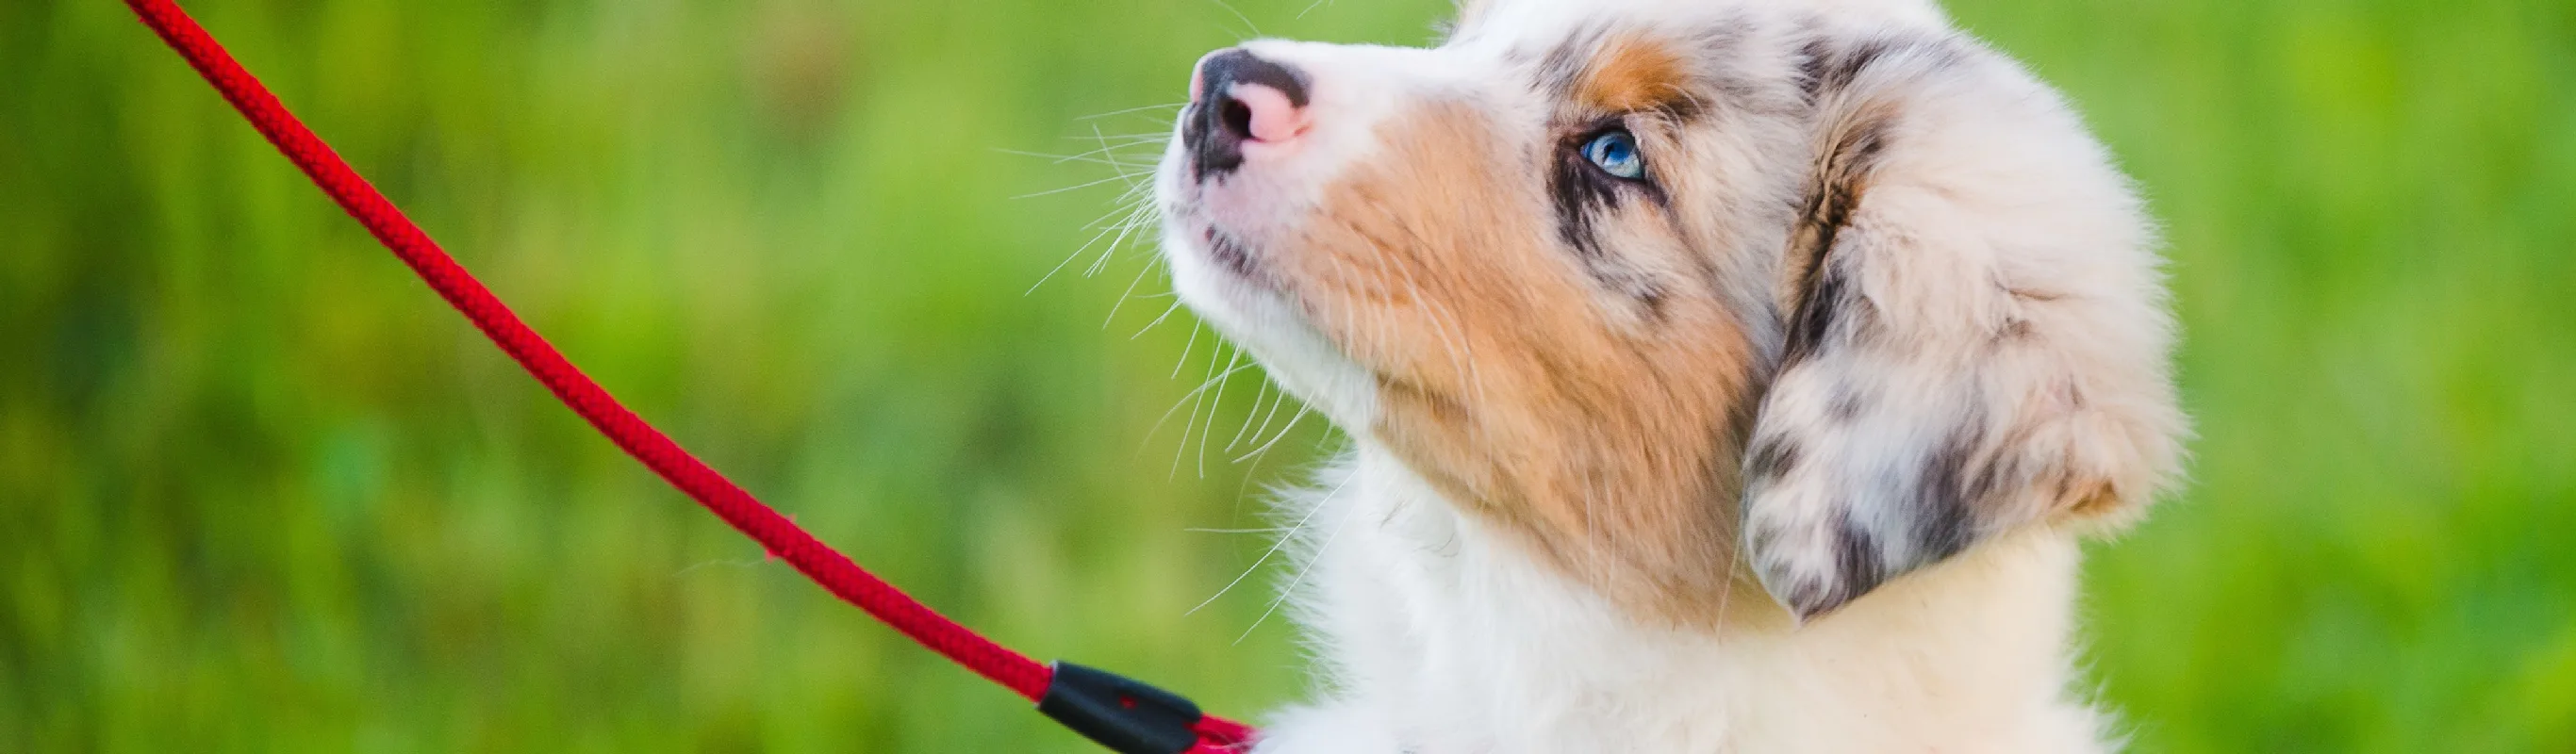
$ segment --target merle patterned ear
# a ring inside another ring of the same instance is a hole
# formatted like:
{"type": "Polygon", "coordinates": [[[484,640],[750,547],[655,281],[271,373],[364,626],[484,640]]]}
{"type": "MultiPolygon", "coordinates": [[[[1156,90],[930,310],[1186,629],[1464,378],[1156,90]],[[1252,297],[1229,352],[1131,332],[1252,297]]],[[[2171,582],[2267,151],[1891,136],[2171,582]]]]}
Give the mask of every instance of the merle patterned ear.
{"type": "Polygon", "coordinates": [[[2165,368],[2170,331],[2151,233],[2129,188],[2059,98],[2012,65],[1962,39],[1932,38],[1811,44],[1808,76],[1818,111],[1814,168],[1781,283],[1786,341],[1747,445],[1742,516],[1749,560],[1768,591],[1804,620],[1832,611],[1889,581],[1968,550],[1984,539],[2021,526],[2111,520],[2141,508],[2176,466],[2184,427],[2165,368]]]}

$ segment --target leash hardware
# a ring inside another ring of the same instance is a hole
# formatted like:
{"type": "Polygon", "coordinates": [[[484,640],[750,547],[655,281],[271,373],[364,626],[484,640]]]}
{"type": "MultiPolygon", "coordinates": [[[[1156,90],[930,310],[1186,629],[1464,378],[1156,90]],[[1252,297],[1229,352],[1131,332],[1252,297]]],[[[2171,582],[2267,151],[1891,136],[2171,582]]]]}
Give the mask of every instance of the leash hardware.
{"type": "Polygon", "coordinates": [[[1202,719],[1202,711],[1191,701],[1176,694],[1121,675],[1073,663],[1060,661],[1052,663],[1052,677],[1036,709],[1068,728],[1120,754],[1183,754],[1198,744],[1201,736],[1194,728],[1202,719]]]}

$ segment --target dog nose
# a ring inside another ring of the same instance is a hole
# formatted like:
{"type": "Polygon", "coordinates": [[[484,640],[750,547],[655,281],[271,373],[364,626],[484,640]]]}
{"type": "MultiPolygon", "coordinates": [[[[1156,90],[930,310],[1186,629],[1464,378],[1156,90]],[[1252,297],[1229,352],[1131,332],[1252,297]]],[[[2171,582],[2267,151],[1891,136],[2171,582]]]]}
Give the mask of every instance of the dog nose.
{"type": "Polygon", "coordinates": [[[1189,114],[1183,128],[1185,144],[1195,155],[1199,179],[1233,171],[1242,164],[1246,143],[1285,145],[1300,137],[1310,125],[1307,115],[1309,96],[1301,71],[1260,57],[1242,48],[1229,48],[1204,56],[1194,70],[1189,114]]]}

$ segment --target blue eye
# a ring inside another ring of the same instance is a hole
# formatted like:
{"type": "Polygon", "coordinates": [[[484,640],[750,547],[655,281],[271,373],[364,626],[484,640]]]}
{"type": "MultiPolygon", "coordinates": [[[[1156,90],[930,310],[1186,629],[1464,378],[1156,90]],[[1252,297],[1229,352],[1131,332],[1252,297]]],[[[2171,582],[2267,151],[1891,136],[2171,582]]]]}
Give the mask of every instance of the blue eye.
{"type": "Polygon", "coordinates": [[[1645,171],[1641,153],[1634,137],[1626,131],[1613,130],[1597,136],[1582,148],[1583,156],[1606,173],[1614,177],[1633,180],[1643,178],[1645,171]]]}

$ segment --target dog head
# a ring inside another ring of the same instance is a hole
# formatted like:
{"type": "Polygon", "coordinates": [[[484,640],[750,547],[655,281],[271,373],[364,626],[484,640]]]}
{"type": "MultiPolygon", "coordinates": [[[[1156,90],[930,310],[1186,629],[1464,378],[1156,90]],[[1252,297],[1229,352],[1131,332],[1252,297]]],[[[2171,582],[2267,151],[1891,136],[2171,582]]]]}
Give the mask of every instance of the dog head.
{"type": "Polygon", "coordinates": [[[2144,506],[2174,471],[2184,426],[2166,370],[2170,328],[2149,227],[2127,184],[2056,95],[1913,0],[1625,0],[1591,3],[1497,0],[1470,3],[1442,45],[1420,49],[1260,40],[1204,57],[1156,184],[1176,287],[1181,297],[1366,447],[1391,453],[1465,512],[1515,535],[1544,561],[1639,613],[1695,623],[1722,611],[1730,582],[1749,573],[1801,619],[1824,614],[1894,578],[2016,528],[2118,522],[2144,506]]]}

